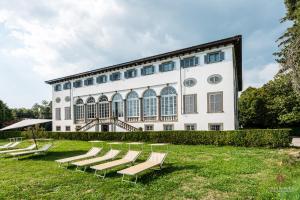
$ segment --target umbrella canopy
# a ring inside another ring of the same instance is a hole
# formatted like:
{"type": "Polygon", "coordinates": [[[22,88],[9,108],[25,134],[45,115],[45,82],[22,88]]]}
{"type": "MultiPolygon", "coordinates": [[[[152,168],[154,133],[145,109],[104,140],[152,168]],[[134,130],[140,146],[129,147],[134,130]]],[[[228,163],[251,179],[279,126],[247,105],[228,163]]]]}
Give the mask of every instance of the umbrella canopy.
{"type": "Polygon", "coordinates": [[[1,129],[0,130],[1,131],[14,129],[27,127],[29,126],[33,126],[33,125],[45,123],[50,122],[53,120],[51,119],[25,119],[21,121],[8,126],[1,129]]]}

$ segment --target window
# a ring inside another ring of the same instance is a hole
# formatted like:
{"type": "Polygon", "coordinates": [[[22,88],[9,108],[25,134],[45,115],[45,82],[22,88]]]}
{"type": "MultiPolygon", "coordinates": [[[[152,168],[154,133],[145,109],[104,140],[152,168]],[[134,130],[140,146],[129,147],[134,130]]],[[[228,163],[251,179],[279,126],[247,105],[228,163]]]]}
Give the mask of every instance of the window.
{"type": "Polygon", "coordinates": [[[193,94],[189,95],[183,95],[184,110],[184,114],[190,114],[197,113],[197,96],[196,94],[193,94]]]}
{"type": "Polygon", "coordinates": [[[195,56],[191,57],[190,57],[182,59],[180,62],[182,68],[186,68],[195,66],[199,64],[199,58],[195,56]]]}
{"type": "Polygon", "coordinates": [[[96,82],[99,84],[108,82],[107,81],[107,76],[105,75],[100,75],[102,76],[98,76],[96,79],[96,82]]]}
{"type": "Polygon", "coordinates": [[[70,96],[66,96],[65,98],[65,102],[70,102],[70,96]]]}
{"type": "Polygon", "coordinates": [[[114,117],[123,117],[123,101],[122,96],[118,93],[117,93],[113,96],[112,103],[112,112],[114,113],[112,113],[114,117]]]}
{"type": "Polygon", "coordinates": [[[204,56],[204,60],[206,64],[212,63],[219,62],[223,61],[225,58],[224,52],[220,51],[215,52],[209,53],[208,54],[204,56]]]}
{"type": "Polygon", "coordinates": [[[73,87],[76,88],[82,87],[82,80],[78,80],[74,82],[73,83],[73,87]]]}
{"type": "Polygon", "coordinates": [[[60,108],[56,108],[55,111],[55,119],[57,120],[61,120],[61,109],[60,108]]]}
{"type": "Polygon", "coordinates": [[[92,119],[96,118],[96,106],[95,99],[93,97],[89,97],[87,100],[87,119],[92,119]]]}
{"type": "Polygon", "coordinates": [[[60,126],[56,126],[56,131],[61,131],[61,127],[60,126]]]}
{"type": "Polygon", "coordinates": [[[214,74],[210,76],[207,78],[208,83],[213,84],[217,84],[221,82],[222,80],[222,76],[218,74],[214,74]]]}
{"type": "Polygon", "coordinates": [[[120,80],[121,78],[121,73],[119,72],[115,72],[110,75],[110,80],[113,81],[120,80]]]}
{"type": "Polygon", "coordinates": [[[133,78],[137,76],[137,70],[135,69],[130,69],[124,72],[124,76],[126,79],[133,78]]]}
{"type": "Polygon", "coordinates": [[[164,130],[167,131],[174,130],[174,125],[172,124],[164,124],[163,127],[164,130]]]}
{"type": "Polygon", "coordinates": [[[142,76],[154,74],[155,72],[155,67],[152,65],[148,66],[144,66],[142,69],[141,67],[141,74],[142,76]]]}
{"type": "Polygon", "coordinates": [[[61,85],[62,84],[58,84],[54,86],[54,90],[57,91],[61,91],[62,90],[61,85]]]}
{"type": "Polygon", "coordinates": [[[173,87],[167,86],[169,87],[165,87],[161,92],[161,116],[175,116],[177,113],[177,96],[176,91],[173,87]]]}
{"type": "Polygon", "coordinates": [[[78,120],[83,120],[85,115],[84,112],[84,104],[82,99],[78,99],[76,102],[75,109],[75,119],[78,120]]]}
{"type": "Polygon", "coordinates": [[[71,84],[72,83],[68,82],[63,84],[63,88],[64,90],[71,89],[71,84]]]}
{"type": "Polygon", "coordinates": [[[189,79],[185,79],[183,83],[184,86],[187,87],[194,87],[192,86],[196,85],[197,82],[196,79],[192,78],[187,78],[189,79]]]}
{"type": "Polygon", "coordinates": [[[185,124],[184,127],[185,125],[185,130],[196,130],[196,124],[185,124]]]}
{"type": "Polygon", "coordinates": [[[71,111],[70,107],[65,107],[65,120],[71,120],[71,111]]]}
{"type": "Polygon", "coordinates": [[[152,117],[157,115],[157,100],[155,91],[151,89],[149,89],[145,91],[143,97],[143,113],[144,117],[152,117]]]}
{"type": "Polygon", "coordinates": [[[135,91],[131,91],[127,96],[127,117],[138,117],[139,115],[139,100],[138,95],[135,91]]]}
{"type": "Polygon", "coordinates": [[[223,92],[211,92],[213,93],[209,93],[207,94],[208,102],[208,113],[218,113],[223,112],[223,92]]]}
{"type": "Polygon", "coordinates": [[[61,100],[58,96],[55,100],[56,103],[60,103],[61,101],[61,100]]]}
{"type": "Polygon", "coordinates": [[[165,72],[174,70],[175,66],[175,62],[171,61],[167,62],[166,62],[159,65],[159,71],[161,72],[165,72]]]}
{"type": "Polygon", "coordinates": [[[108,118],[109,116],[109,105],[108,98],[104,95],[100,97],[99,100],[99,118],[108,118]]]}
{"type": "Polygon", "coordinates": [[[71,131],[71,127],[70,126],[66,126],[65,129],[67,131],[71,131]]]}
{"type": "Polygon", "coordinates": [[[209,128],[208,126],[209,130],[217,131],[219,131],[223,130],[223,123],[210,123],[208,124],[209,128]]]}
{"type": "Polygon", "coordinates": [[[94,80],[91,76],[91,78],[88,78],[84,80],[84,84],[85,86],[89,86],[94,84],[94,80]]]}
{"type": "Polygon", "coordinates": [[[145,131],[153,131],[154,129],[154,125],[152,124],[145,124],[145,131]]]}

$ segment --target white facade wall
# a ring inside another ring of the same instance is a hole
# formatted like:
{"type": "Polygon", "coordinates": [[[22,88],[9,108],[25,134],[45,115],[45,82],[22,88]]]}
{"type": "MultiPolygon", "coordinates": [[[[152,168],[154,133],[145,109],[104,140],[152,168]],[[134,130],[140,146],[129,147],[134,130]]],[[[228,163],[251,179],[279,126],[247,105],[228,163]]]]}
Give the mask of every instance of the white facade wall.
{"type": "MultiPolygon", "coordinates": [[[[96,78],[99,74],[94,76],[94,85],[90,86],[83,86],[80,88],[73,88],[73,83],[76,79],[71,81],[72,86],[70,90],[54,91],[54,83],[52,92],[53,96],[52,100],[53,104],[53,131],[55,131],[57,126],[61,126],[61,131],[65,131],[65,126],[71,126],[71,131],[75,131],[76,125],[73,119],[74,115],[73,104],[79,96],[86,102],[87,98],[93,96],[97,102],[99,98],[103,93],[111,100],[113,95],[118,91],[124,99],[131,90],[136,91],[141,98],[144,92],[149,87],[154,90],[158,96],[162,90],[168,84],[176,89],[178,96],[178,120],[173,122],[138,122],[130,123],[132,126],[144,128],[144,124],[154,124],[154,130],[163,130],[163,124],[173,124],[175,130],[184,130],[184,124],[196,124],[198,130],[208,130],[208,123],[223,123],[223,130],[232,130],[236,128],[235,104],[237,89],[235,88],[236,82],[234,74],[235,74],[233,60],[233,45],[188,55],[183,57],[173,57],[172,59],[149,63],[155,65],[155,73],[151,75],[141,76],[141,68],[146,65],[131,67],[137,69],[137,77],[128,79],[124,79],[124,71],[131,69],[116,70],[121,72],[121,80],[111,82],[108,77],[113,71],[103,74],[107,74],[108,82],[101,84],[96,84],[96,78]],[[212,92],[223,91],[223,113],[207,113],[207,93],[212,92]],[[182,95],[186,94],[197,94],[197,114],[183,114],[182,95]],[[220,50],[225,51],[225,61],[209,64],[204,64],[204,55],[211,51],[217,51],[220,50]],[[194,55],[199,57],[199,65],[188,68],[180,68],[180,59],[194,55]],[[171,60],[175,62],[175,70],[167,72],[159,72],[158,64],[171,60]],[[212,84],[208,83],[207,78],[214,74],[220,74],[223,80],[217,84],[212,84]],[[183,81],[188,78],[193,78],[197,80],[197,84],[192,87],[184,87],[183,81]],[[65,106],[70,106],[72,111],[72,120],[65,120],[64,109],[65,106]],[[61,120],[55,120],[55,108],[61,108],[61,120]],[[68,102],[65,101],[65,96],[70,96],[72,101],[68,102]],[[62,100],[58,103],[55,101],[58,97],[62,100]]],[[[126,131],[117,126],[116,131],[126,131]]],[[[120,120],[125,121],[121,116],[120,120]]],[[[94,131],[94,128],[88,131],[94,131]]],[[[80,80],[88,78],[86,77],[80,80]]]]}

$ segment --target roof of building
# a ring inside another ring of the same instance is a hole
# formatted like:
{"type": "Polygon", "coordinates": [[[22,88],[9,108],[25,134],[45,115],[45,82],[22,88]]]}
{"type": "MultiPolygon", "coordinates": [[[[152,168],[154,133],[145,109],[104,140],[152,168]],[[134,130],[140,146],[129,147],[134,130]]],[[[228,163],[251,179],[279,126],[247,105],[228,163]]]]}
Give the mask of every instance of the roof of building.
{"type": "Polygon", "coordinates": [[[181,49],[160,54],[152,56],[131,61],[106,67],[102,67],[97,69],[84,72],[55,79],[44,81],[49,84],[53,84],[74,79],[76,79],[110,71],[117,70],[129,67],[146,64],[148,63],[166,59],[179,56],[183,56],[187,54],[198,52],[217,47],[231,44],[234,45],[234,59],[235,57],[234,63],[237,71],[238,87],[239,91],[243,90],[242,89],[242,36],[240,35],[231,37],[211,42],[190,47],[181,49]]]}

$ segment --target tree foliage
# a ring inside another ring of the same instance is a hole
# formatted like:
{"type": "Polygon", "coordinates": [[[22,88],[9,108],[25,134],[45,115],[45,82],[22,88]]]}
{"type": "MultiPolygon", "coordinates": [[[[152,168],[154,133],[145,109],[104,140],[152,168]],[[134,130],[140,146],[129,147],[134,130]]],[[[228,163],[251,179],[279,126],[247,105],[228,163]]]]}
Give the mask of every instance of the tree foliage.
{"type": "Polygon", "coordinates": [[[0,100],[0,128],[4,126],[5,124],[5,122],[13,120],[13,117],[11,109],[9,109],[9,108],[4,102],[0,100]]]}
{"type": "Polygon", "coordinates": [[[239,118],[240,124],[245,128],[267,128],[288,127],[292,127],[299,126],[300,122],[300,100],[297,96],[296,92],[292,89],[292,80],[291,75],[287,74],[285,75],[281,75],[270,81],[261,88],[254,88],[250,87],[243,92],[242,93],[239,99],[239,118]]]}

